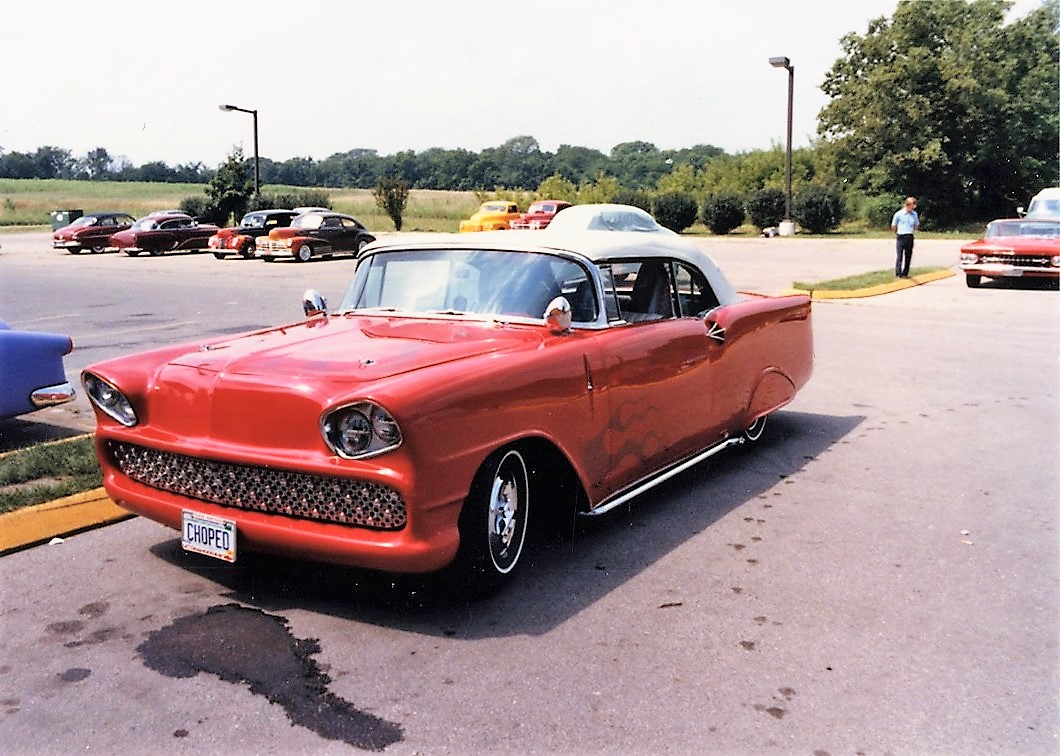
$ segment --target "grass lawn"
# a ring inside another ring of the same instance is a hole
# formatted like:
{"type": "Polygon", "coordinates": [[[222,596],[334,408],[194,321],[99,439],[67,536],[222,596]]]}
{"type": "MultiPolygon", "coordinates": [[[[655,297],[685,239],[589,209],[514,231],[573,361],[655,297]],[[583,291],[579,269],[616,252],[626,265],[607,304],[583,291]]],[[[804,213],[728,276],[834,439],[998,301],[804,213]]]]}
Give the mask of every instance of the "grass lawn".
{"type": "Polygon", "coordinates": [[[0,457],[0,513],[6,513],[19,508],[43,503],[66,496],[99,487],[102,483],[102,476],[96,457],[92,438],[88,435],[75,438],[36,446],[7,453],[0,457]]]}
{"type": "MultiPolygon", "coordinates": [[[[809,291],[820,290],[854,290],[876,286],[893,282],[895,278],[893,269],[881,270],[820,282],[793,282],[793,288],[809,291]]],[[[910,277],[914,276],[937,272],[946,269],[941,267],[921,267],[910,269],[910,277]]]]}

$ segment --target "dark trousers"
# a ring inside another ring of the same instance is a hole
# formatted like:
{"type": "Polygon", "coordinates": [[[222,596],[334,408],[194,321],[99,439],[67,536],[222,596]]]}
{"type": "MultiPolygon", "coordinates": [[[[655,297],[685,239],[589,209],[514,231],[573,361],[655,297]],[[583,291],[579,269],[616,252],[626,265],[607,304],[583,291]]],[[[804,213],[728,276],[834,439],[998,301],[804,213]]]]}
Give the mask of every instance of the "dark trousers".
{"type": "Polygon", "coordinates": [[[895,277],[908,277],[909,273],[914,243],[914,234],[898,234],[896,238],[896,250],[895,273],[895,277]]]}

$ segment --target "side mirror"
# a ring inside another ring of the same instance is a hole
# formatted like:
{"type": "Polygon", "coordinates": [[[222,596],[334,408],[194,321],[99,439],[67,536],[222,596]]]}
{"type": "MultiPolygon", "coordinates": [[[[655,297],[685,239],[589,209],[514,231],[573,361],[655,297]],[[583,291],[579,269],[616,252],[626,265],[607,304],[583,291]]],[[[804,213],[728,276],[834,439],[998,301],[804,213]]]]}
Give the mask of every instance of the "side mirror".
{"type": "Polygon", "coordinates": [[[309,318],[325,315],[327,308],[326,300],[319,292],[313,289],[308,289],[304,294],[302,303],[304,314],[309,318]]]}
{"type": "Polygon", "coordinates": [[[546,327],[554,334],[559,335],[570,332],[572,319],[572,307],[569,301],[563,296],[559,296],[550,301],[544,314],[544,319],[546,327]]]}

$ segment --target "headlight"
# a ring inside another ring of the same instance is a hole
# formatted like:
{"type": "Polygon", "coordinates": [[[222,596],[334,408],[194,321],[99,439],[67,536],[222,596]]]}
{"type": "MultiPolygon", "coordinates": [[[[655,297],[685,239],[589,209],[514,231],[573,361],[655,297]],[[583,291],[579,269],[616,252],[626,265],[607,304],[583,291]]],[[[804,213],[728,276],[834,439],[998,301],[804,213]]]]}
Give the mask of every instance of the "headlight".
{"type": "Polygon", "coordinates": [[[1050,263],[1054,267],[1060,267],[1060,255],[1055,255],[1051,257],[1050,263]]]}
{"type": "Polygon", "coordinates": [[[389,412],[375,403],[366,401],[347,405],[330,411],[321,419],[321,429],[324,439],[330,448],[342,457],[352,459],[365,458],[378,455],[396,448],[401,444],[402,436],[397,422],[389,412]]]}
{"type": "Polygon", "coordinates": [[[103,412],[120,423],[128,427],[132,427],[138,423],[138,419],[128,398],[115,386],[93,374],[87,372],[82,375],[82,380],[86,393],[92,402],[103,412]]]}
{"type": "Polygon", "coordinates": [[[963,264],[970,264],[978,262],[978,255],[971,253],[962,252],[960,259],[963,264]]]}

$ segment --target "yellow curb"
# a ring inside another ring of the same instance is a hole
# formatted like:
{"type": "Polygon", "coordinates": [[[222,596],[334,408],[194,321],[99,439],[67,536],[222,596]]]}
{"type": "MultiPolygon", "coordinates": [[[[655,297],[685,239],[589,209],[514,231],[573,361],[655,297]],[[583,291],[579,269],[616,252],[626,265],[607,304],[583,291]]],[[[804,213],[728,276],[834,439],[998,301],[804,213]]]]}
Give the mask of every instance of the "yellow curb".
{"type": "Polygon", "coordinates": [[[76,494],[43,504],[24,508],[0,515],[0,555],[49,541],[53,538],[71,535],[89,529],[117,522],[135,516],[116,505],[107,495],[103,487],[76,494]]]}
{"type": "Polygon", "coordinates": [[[946,278],[955,276],[956,272],[950,269],[936,271],[904,279],[898,279],[889,283],[853,290],[809,290],[792,288],[787,290],[784,294],[806,294],[815,300],[862,298],[876,296],[910,288],[946,278]]]}

